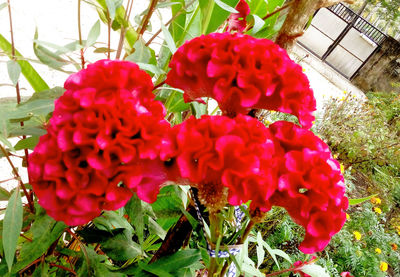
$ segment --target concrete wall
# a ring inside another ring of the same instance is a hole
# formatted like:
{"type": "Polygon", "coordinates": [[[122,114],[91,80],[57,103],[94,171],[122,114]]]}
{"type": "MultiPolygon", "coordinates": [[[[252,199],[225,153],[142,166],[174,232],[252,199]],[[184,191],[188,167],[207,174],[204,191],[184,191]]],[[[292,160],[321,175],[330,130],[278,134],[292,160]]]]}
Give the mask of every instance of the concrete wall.
{"type": "Polygon", "coordinates": [[[398,84],[400,83],[400,59],[400,42],[389,36],[382,45],[366,63],[354,78],[352,82],[361,89],[366,92],[369,91],[395,91],[400,92],[400,88],[398,84]],[[395,72],[399,70],[399,73],[395,72]]]}

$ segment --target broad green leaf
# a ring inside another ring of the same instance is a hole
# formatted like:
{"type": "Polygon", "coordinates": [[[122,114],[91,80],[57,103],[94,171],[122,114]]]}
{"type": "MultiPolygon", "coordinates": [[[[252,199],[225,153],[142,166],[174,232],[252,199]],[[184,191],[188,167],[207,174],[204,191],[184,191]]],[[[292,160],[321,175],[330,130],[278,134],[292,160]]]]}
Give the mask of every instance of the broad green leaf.
{"type": "Polygon", "coordinates": [[[9,77],[14,86],[16,85],[19,79],[21,72],[21,68],[17,61],[11,60],[7,62],[7,66],[9,77]]]}
{"type": "Polygon", "coordinates": [[[20,260],[13,268],[13,272],[17,272],[21,270],[46,252],[51,245],[61,236],[67,226],[62,222],[57,222],[53,219],[47,215],[43,209],[38,209],[34,223],[32,224],[31,231],[33,235],[33,239],[32,242],[25,242],[20,252],[20,260]]]}
{"type": "Polygon", "coordinates": [[[175,53],[177,49],[173,38],[171,34],[167,28],[166,28],[164,24],[161,24],[161,28],[164,35],[164,38],[167,44],[168,48],[171,52],[173,54],[175,53]]]}
{"type": "Polygon", "coordinates": [[[135,233],[138,237],[139,243],[141,246],[143,244],[144,234],[144,215],[141,200],[136,196],[138,195],[134,194],[125,206],[125,210],[127,214],[129,217],[131,223],[135,229],[135,233]]]}
{"type": "Polygon", "coordinates": [[[86,41],[86,46],[88,47],[94,44],[97,40],[100,34],[100,22],[98,19],[96,22],[91,28],[89,32],[88,37],[86,41]]]}
{"type": "Polygon", "coordinates": [[[7,201],[10,197],[11,195],[9,191],[8,191],[4,188],[0,186],[0,201],[7,201]]]}
{"type": "Polygon", "coordinates": [[[57,87],[59,86],[46,90],[34,93],[28,100],[27,100],[20,105],[24,105],[31,102],[36,101],[34,100],[47,99],[54,100],[60,97],[65,91],[66,90],[62,87],[57,87]]]}
{"type": "Polygon", "coordinates": [[[253,0],[248,2],[250,9],[252,15],[256,15],[261,18],[265,16],[268,12],[268,5],[269,1],[263,0],[253,0]]]}
{"type": "Polygon", "coordinates": [[[349,199],[349,205],[356,205],[364,202],[369,200],[374,197],[378,195],[379,194],[375,194],[371,195],[367,197],[356,199],[349,199]]]}
{"type": "Polygon", "coordinates": [[[183,95],[181,91],[179,90],[173,90],[169,95],[167,99],[166,98],[165,106],[168,112],[172,113],[177,112],[182,112],[190,109],[190,104],[184,102],[183,95]]]}
{"type": "MultiPolygon", "coordinates": [[[[201,0],[199,2],[201,10],[201,16],[202,34],[207,34],[213,32],[218,29],[223,22],[227,19],[230,13],[222,8],[213,0],[201,0]]],[[[232,8],[236,7],[239,0],[221,0],[219,1],[232,8]]]]}
{"type": "Polygon", "coordinates": [[[134,53],[125,58],[125,60],[131,61],[137,63],[152,64],[156,64],[156,62],[154,50],[145,45],[145,40],[144,42],[143,38],[139,38],[132,47],[135,49],[134,53]]]}
{"type": "Polygon", "coordinates": [[[176,45],[180,45],[185,29],[186,17],[186,13],[181,11],[185,5],[185,1],[183,0],[178,1],[180,2],[172,2],[171,8],[172,16],[176,16],[177,12],[181,12],[171,23],[169,29],[174,40],[176,44],[176,45]]]}
{"type": "Polygon", "coordinates": [[[312,277],[330,277],[330,276],[326,270],[326,269],[318,265],[314,264],[306,264],[300,268],[300,272],[301,271],[311,276],[312,277]]]}
{"type": "Polygon", "coordinates": [[[16,151],[24,149],[29,149],[33,150],[35,146],[36,146],[39,141],[39,137],[37,136],[33,136],[28,138],[20,140],[14,147],[14,148],[16,151]]]}
{"type": "Polygon", "coordinates": [[[147,64],[138,62],[137,65],[142,69],[148,72],[158,75],[165,74],[165,72],[158,67],[154,65],[150,64],[147,64]]]}
{"type": "Polygon", "coordinates": [[[112,259],[116,261],[126,261],[130,259],[134,259],[136,257],[141,254],[141,250],[140,245],[132,241],[132,232],[127,229],[123,229],[123,231],[113,237],[112,237],[101,243],[101,249],[112,259]]]}
{"type": "Polygon", "coordinates": [[[239,13],[236,9],[226,4],[220,0],[214,0],[217,5],[224,10],[227,11],[231,13],[239,13]]]}
{"type": "Polygon", "coordinates": [[[19,238],[22,226],[23,209],[19,189],[16,189],[12,195],[9,200],[4,218],[3,229],[3,234],[2,232],[3,240],[4,255],[10,272],[13,264],[18,238],[19,238]]]}
{"type": "MultiPolygon", "coordinates": [[[[147,265],[153,269],[157,269],[161,270],[165,272],[172,273],[177,271],[182,268],[188,268],[195,264],[200,260],[201,256],[200,250],[196,249],[189,249],[185,250],[181,250],[169,256],[163,257],[155,262],[151,264],[147,265]]],[[[174,274],[173,276],[178,276],[174,274]]],[[[148,269],[148,267],[145,268],[148,269]]]]}
{"type": "Polygon", "coordinates": [[[178,220],[181,215],[181,207],[183,207],[181,199],[177,196],[173,186],[166,186],[161,189],[157,197],[157,201],[151,204],[153,210],[157,217],[157,223],[161,225],[163,229],[167,230],[178,220]]]}
{"type": "Polygon", "coordinates": [[[194,101],[190,103],[191,108],[192,112],[192,113],[196,118],[200,118],[203,115],[207,113],[207,105],[199,103],[200,102],[194,101]]]}
{"type": "Polygon", "coordinates": [[[22,126],[24,127],[19,126],[19,127],[11,129],[9,135],[10,137],[21,136],[25,135],[26,136],[41,136],[47,133],[48,132],[44,129],[40,127],[30,127],[22,126]]]}
{"type": "Polygon", "coordinates": [[[120,228],[129,230],[129,231],[133,232],[133,228],[132,227],[126,219],[115,211],[104,211],[102,215],[94,219],[93,222],[94,224],[98,229],[106,231],[111,232],[116,229],[120,228]]]}
{"type": "MultiPolygon", "coordinates": [[[[21,68],[21,71],[23,75],[27,80],[34,90],[35,91],[42,91],[48,89],[49,89],[49,87],[46,83],[36,71],[30,64],[29,62],[25,61],[22,55],[16,50],[15,50],[17,61],[21,68]]],[[[0,49],[2,49],[11,59],[12,55],[12,47],[10,43],[0,34],[0,49]]]]}
{"type": "Polygon", "coordinates": [[[46,117],[46,115],[54,110],[54,100],[50,99],[38,99],[26,103],[21,105],[18,105],[16,109],[10,113],[9,117],[12,122],[16,122],[29,120],[31,117],[36,116],[46,117]]]}

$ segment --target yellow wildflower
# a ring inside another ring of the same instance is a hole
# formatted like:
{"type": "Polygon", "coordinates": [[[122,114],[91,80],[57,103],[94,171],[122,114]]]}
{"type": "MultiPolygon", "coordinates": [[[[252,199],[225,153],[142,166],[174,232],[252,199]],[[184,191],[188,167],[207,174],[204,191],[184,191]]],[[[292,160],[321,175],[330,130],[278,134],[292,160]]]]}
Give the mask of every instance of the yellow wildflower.
{"type": "Polygon", "coordinates": [[[342,174],[344,174],[345,170],[343,164],[340,164],[340,169],[342,174]]]}
{"type": "Polygon", "coordinates": [[[304,68],[301,69],[303,70],[301,71],[306,72],[306,69],[304,68]]]}
{"type": "Polygon", "coordinates": [[[380,248],[376,248],[375,251],[377,254],[381,254],[382,252],[380,248]]]}
{"type": "Polygon", "coordinates": [[[381,214],[382,212],[382,210],[378,207],[374,207],[374,212],[378,213],[376,214],[381,214]]]}
{"type": "Polygon", "coordinates": [[[360,232],[356,231],[354,231],[353,234],[356,240],[359,241],[361,239],[362,235],[360,232]]]}
{"type": "Polygon", "coordinates": [[[351,218],[349,214],[347,212],[346,214],[346,220],[350,220],[351,218]]]}
{"type": "Polygon", "coordinates": [[[338,154],[334,154],[333,157],[335,159],[339,158],[338,157],[338,154]]]}
{"type": "Polygon", "coordinates": [[[382,272],[386,272],[388,268],[388,264],[385,262],[381,261],[380,264],[380,269],[382,272]]]}
{"type": "Polygon", "coordinates": [[[370,203],[377,204],[381,204],[381,199],[377,197],[372,197],[370,201],[372,202],[370,203]]]}

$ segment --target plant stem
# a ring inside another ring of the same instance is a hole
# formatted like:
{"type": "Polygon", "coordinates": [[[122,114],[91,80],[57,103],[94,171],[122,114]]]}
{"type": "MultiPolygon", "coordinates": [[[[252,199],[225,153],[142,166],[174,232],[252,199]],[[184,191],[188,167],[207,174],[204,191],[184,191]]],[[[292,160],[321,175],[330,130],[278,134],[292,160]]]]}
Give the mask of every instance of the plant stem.
{"type": "Polygon", "coordinates": [[[83,70],[85,66],[84,51],[82,43],[82,39],[81,24],[81,0],[78,0],[78,29],[79,43],[81,47],[80,52],[81,60],[81,64],[83,70]]]}
{"type": "MultiPolygon", "coordinates": [[[[216,247],[214,246],[217,245],[218,238],[221,236],[220,230],[221,224],[221,218],[219,217],[217,212],[211,212],[209,213],[210,227],[210,231],[211,239],[210,237],[212,247],[216,247]]],[[[208,276],[213,276],[219,272],[220,270],[220,266],[217,261],[217,257],[210,257],[210,265],[208,271],[208,276]]]]}
{"type": "Polygon", "coordinates": [[[71,273],[74,276],[76,276],[76,272],[73,270],[68,268],[61,265],[60,265],[53,263],[49,263],[50,266],[59,268],[71,273]]]}
{"type": "Polygon", "coordinates": [[[158,2],[158,0],[151,0],[148,11],[143,20],[137,32],[140,35],[138,36],[142,36],[145,31],[147,27],[147,25],[153,13],[158,2]]]}
{"type": "Polygon", "coordinates": [[[26,196],[28,203],[29,208],[32,213],[34,213],[34,207],[33,202],[27,191],[25,186],[17,170],[11,160],[5,148],[1,145],[0,144],[0,149],[3,154],[6,158],[12,169],[15,176],[19,183],[19,184],[23,190],[25,196],[26,196]]]}
{"type": "MultiPolygon", "coordinates": [[[[119,41],[116,55],[116,59],[120,59],[121,51],[122,53],[123,44],[126,32],[126,29],[122,23],[121,29],[119,41]]],[[[129,21],[130,15],[132,8],[133,4],[133,0],[128,0],[128,1],[125,12],[124,19],[128,24],[128,28],[129,26],[129,21]]]]}
{"type": "Polygon", "coordinates": [[[107,19],[108,25],[107,23],[108,31],[108,41],[107,48],[108,46],[107,58],[110,59],[111,45],[111,26],[112,22],[108,11],[107,12],[107,19]]]}
{"type": "MultiPolygon", "coordinates": [[[[238,245],[243,244],[246,240],[252,229],[256,223],[255,221],[251,220],[250,221],[245,230],[243,234],[240,238],[237,243],[238,245]]],[[[229,261],[225,263],[221,271],[221,276],[224,276],[229,267],[231,263],[230,261],[229,261]]]]}

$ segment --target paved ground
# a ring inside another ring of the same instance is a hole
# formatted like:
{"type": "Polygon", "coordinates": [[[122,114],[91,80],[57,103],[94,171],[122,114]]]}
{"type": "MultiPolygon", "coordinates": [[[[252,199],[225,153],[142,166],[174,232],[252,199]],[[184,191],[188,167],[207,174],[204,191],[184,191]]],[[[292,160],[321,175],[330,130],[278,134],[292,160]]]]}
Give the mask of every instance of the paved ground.
{"type": "MultiPolygon", "coordinates": [[[[12,1],[13,9],[15,40],[18,50],[28,58],[35,59],[32,47],[35,27],[38,27],[40,40],[52,42],[61,45],[68,43],[77,38],[77,25],[73,19],[71,24],[71,18],[76,19],[76,1],[68,0],[61,1],[45,0],[36,1],[12,1]]],[[[324,101],[330,97],[343,97],[345,90],[364,100],[364,94],[347,80],[325,64],[321,62],[303,49],[297,45],[292,55],[293,59],[300,63],[309,79],[317,100],[317,106],[320,111],[324,101]]],[[[34,66],[50,86],[62,85],[68,75],[59,71],[50,70],[45,66],[34,63],[34,66]]],[[[96,11],[86,5],[82,5],[82,25],[84,37],[97,19],[96,11]]],[[[0,33],[9,40],[9,27],[7,9],[2,9],[0,13],[0,33]]],[[[0,181],[12,178],[10,167],[5,159],[0,159],[0,181]]],[[[9,83],[5,60],[9,58],[0,55],[0,85],[9,83]]],[[[0,89],[0,97],[15,97],[15,88],[2,85],[0,89]]],[[[26,169],[22,167],[20,159],[13,159],[25,183],[27,180],[26,169]]],[[[21,78],[22,95],[27,96],[32,94],[29,85],[21,78]]],[[[146,8],[146,2],[135,1],[134,11],[140,11],[146,8]]],[[[16,186],[16,181],[0,183],[0,185],[9,190],[16,186]]],[[[159,20],[156,15],[153,21],[153,32],[159,29],[159,20]]],[[[106,41],[106,29],[102,26],[100,41],[106,41]]],[[[89,61],[105,57],[93,56],[88,53],[89,61]]],[[[112,47],[116,47],[117,38],[114,34],[112,47]]],[[[170,16],[163,14],[163,21],[168,20],[170,16]]],[[[3,208],[5,203],[0,201],[0,208],[3,208]]]]}

